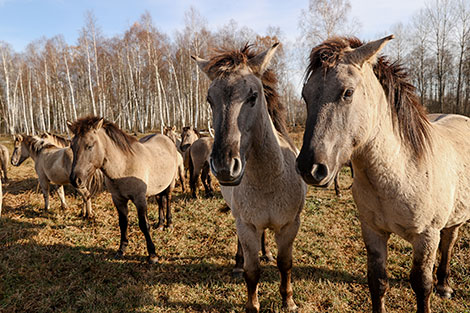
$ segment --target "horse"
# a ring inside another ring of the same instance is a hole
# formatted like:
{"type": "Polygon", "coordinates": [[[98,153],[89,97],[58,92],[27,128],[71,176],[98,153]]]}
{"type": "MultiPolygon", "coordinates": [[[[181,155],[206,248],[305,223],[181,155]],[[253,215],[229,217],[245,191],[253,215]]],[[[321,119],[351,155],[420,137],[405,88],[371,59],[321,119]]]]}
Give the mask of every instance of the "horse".
{"type": "Polygon", "coordinates": [[[389,286],[386,268],[387,243],[392,232],[413,244],[413,261],[410,276],[411,286],[416,296],[417,312],[431,312],[430,302],[433,286],[433,269],[438,250],[442,255],[437,270],[437,294],[446,298],[450,298],[453,291],[448,282],[450,258],[458,233],[459,227],[470,218],[470,172],[470,118],[458,115],[441,115],[428,119],[407,73],[399,63],[391,63],[385,56],[377,57],[378,53],[394,35],[364,44],[357,38],[337,37],[326,41],[312,49],[302,92],[308,111],[302,148],[297,160],[297,168],[306,183],[317,186],[327,186],[345,161],[351,159],[354,171],[353,196],[358,209],[363,238],[367,253],[367,275],[373,312],[385,312],[385,295],[389,286]]]}
{"type": "Polygon", "coordinates": [[[40,133],[39,137],[49,142],[58,147],[62,147],[62,148],[70,146],[71,140],[68,139],[59,135],[47,132],[45,132],[41,134],[40,133]]]}
{"type": "MultiPolygon", "coordinates": [[[[31,157],[35,164],[35,168],[43,195],[45,203],[45,210],[47,211],[49,207],[49,192],[51,183],[59,185],[57,191],[61,203],[61,207],[64,211],[68,207],[65,201],[65,196],[63,186],[70,183],[69,178],[72,165],[72,151],[69,146],[64,148],[58,147],[46,140],[38,137],[26,135],[16,135],[14,139],[14,149],[11,159],[11,164],[15,166],[19,166],[27,159],[31,157]]],[[[83,199],[83,205],[81,215],[86,218],[92,218],[93,214],[91,203],[91,198],[101,187],[103,183],[103,176],[101,172],[97,172],[80,188],[76,189],[83,199]]]]}
{"type": "Polygon", "coordinates": [[[274,231],[278,249],[277,263],[281,278],[280,290],[283,306],[290,310],[296,310],[291,281],[292,257],[292,246],[300,225],[300,214],[304,204],[307,187],[295,170],[295,159],[298,152],[288,135],[285,123],[285,108],[280,102],[276,87],[276,77],[273,71],[267,69],[277,47],[277,43],[265,51],[257,54],[248,45],[239,50],[223,51],[207,60],[193,56],[199,67],[212,80],[206,97],[212,109],[215,134],[210,160],[210,169],[221,185],[221,192],[235,219],[240,248],[243,255],[243,268],[248,294],[248,299],[245,307],[247,312],[259,312],[259,305],[257,290],[261,270],[259,256],[261,237],[265,229],[269,228],[274,231]]]}
{"type": "Polygon", "coordinates": [[[184,158],[184,154],[181,150],[180,148],[181,140],[179,139],[177,134],[176,133],[174,125],[173,127],[164,127],[163,134],[172,140],[176,147],[178,152],[177,156],[178,168],[178,177],[180,181],[183,194],[185,191],[185,173],[184,158]]]}
{"type": "Polygon", "coordinates": [[[8,182],[7,168],[9,161],[10,157],[9,156],[9,152],[7,147],[1,144],[0,145],[0,161],[1,169],[3,173],[3,178],[4,182],[8,182]]]}
{"type": "MultiPolygon", "coordinates": [[[[128,245],[128,205],[129,199],[136,205],[140,228],[146,239],[149,263],[153,264],[158,261],[155,250],[155,246],[151,238],[147,214],[147,196],[157,195],[163,192],[170,193],[173,188],[177,172],[177,151],[175,145],[168,137],[158,134],[154,135],[142,142],[124,132],[113,123],[99,117],[88,116],[79,119],[73,123],[67,122],[68,127],[74,135],[71,146],[73,153],[73,161],[70,180],[74,186],[82,186],[88,177],[92,175],[97,169],[101,169],[105,175],[106,185],[111,194],[113,202],[118,212],[121,236],[119,248],[115,257],[123,257],[128,245]]],[[[168,209],[167,216],[167,224],[171,225],[171,213],[168,209]]]]}

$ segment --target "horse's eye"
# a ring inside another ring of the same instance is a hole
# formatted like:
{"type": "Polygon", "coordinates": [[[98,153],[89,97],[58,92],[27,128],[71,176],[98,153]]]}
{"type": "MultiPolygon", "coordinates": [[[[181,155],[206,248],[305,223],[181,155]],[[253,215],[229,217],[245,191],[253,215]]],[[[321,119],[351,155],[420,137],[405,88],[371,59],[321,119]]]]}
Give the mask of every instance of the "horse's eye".
{"type": "Polygon", "coordinates": [[[86,150],[92,150],[93,146],[94,145],[87,145],[86,148],[86,150]]]}
{"type": "Polygon", "coordinates": [[[344,90],[343,99],[348,101],[351,100],[354,93],[354,89],[347,89],[345,91],[344,90]]]}
{"type": "Polygon", "coordinates": [[[253,92],[253,94],[248,97],[247,102],[248,103],[252,104],[251,105],[251,107],[252,105],[253,107],[256,102],[258,95],[258,93],[257,92],[253,92]]]}

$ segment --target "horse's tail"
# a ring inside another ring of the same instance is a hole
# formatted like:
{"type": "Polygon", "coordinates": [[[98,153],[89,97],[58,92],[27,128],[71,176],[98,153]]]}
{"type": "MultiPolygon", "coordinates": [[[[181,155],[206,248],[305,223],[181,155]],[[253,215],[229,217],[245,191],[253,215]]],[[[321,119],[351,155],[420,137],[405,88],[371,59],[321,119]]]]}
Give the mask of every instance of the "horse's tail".
{"type": "Polygon", "coordinates": [[[90,194],[90,197],[94,196],[94,195],[103,190],[104,180],[104,176],[103,172],[99,169],[97,169],[93,175],[89,179],[87,184],[87,188],[90,194]]]}

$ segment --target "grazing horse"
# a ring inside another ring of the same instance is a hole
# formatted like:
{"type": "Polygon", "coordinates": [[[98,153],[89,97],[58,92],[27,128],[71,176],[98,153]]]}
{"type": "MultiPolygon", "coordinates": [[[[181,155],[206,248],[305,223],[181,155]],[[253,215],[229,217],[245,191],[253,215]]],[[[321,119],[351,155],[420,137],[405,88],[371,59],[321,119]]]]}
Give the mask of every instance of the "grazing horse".
{"type": "Polygon", "coordinates": [[[281,276],[280,291],[283,305],[290,310],[296,310],[291,282],[292,254],[292,246],[300,225],[300,215],[305,200],[306,186],[299,175],[295,172],[295,161],[297,150],[290,140],[285,125],[285,109],[280,103],[275,86],[277,82],[274,72],[267,69],[278,44],[264,52],[256,54],[247,46],[239,50],[222,52],[208,60],[193,57],[212,82],[209,89],[207,98],[212,108],[215,133],[210,162],[211,169],[221,185],[221,191],[235,218],[237,231],[244,259],[244,275],[248,291],[247,312],[259,312],[259,304],[257,292],[260,273],[259,249],[263,232],[267,227],[274,231],[278,249],[277,263],[281,276]]]}
{"type": "MultiPolygon", "coordinates": [[[[12,154],[11,161],[12,165],[16,166],[20,166],[26,159],[30,157],[34,160],[36,173],[37,173],[40,186],[44,197],[45,205],[45,210],[48,210],[49,204],[49,192],[51,183],[60,185],[57,190],[61,204],[62,209],[67,208],[64,192],[63,185],[69,184],[69,177],[72,165],[72,150],[68,147],[64,148],[58,147],[46,140],[38,137],[23,135],[16,135],[14,142],[14,150],[12,154]]],[[[91,218],[93,214],[91,203],[91,198],[101,187],[103,183],[103,176],[101,172],[97,172],[80,188],[76,188],[84,201],[81,213],[83,217],[91,218]]]]}
{"type": "MultiPolygon", "coordinates": [[[[74,186],[82,186],[84,181],[98,169],[102,170],[105,176],[107,186],[112,196],[112,200],[118,211],[121,236],[120,246],[116,256],[121,257],[126,251],[128,244],[128,203],[130,199],[136,205],[139,222],[139,226],[146,239],[149,263],[157,263],[157,258],[154,244],[151,238],[147,214],[147,196],[157,195],[163,192],[170,192],[174,185],[177,169],[176,147],[170,139],[163,135],[155,135],[142,142],[120,130],[116,125],[99,117],[89,116],[67,124],[74,135],[71,146],[73,151],[74,159],[70,176],[70,180],[74,186]]],[[[167,223],[171,226],[171,214],[168,209],[167,216],[167,223]]]]}
{"type": "Polygon", "coordinates": [[[392,232],[413,244],[413,260],[410,279],[417,301],[417,312],[430,312],[430,298],[433,287],[433,268],[438,250],[442,256],[437,271],[437,294],[447,298],[451,296],[452,290],[448,282],[451,252],[457,238],[458,228],[470,218],[469,200],[470,196],[470,118],[457,115],[442,115],[429,121],[406,72],[398,63],[391,63],[384,57],[377,57],[378,53],[393,36],[389,36],[382,39],[364,44],[356,38],[332,38],[312,49],[305,83],[302,94],[307,106],[308,114],[302,148],[297,160],[297,168],[307,183],[318,186],[327,186],[340,168],[350,158],[354,169],[353,196],[358,208],[363,237],[367,252],[368,283],[371,295],[373,312],[385,312],[384,297],[389,285],[386,271],[387,243],[392,232]]]}
{"type": "Polygon", "coordinates": [[[3,173],[3,178],[4,182],[8,182],[7,168],[9,161],[10,157],[9,156],[9,152],[7,147],[1,144],[0,145],[0,160],[1,170],[3,173]]]}

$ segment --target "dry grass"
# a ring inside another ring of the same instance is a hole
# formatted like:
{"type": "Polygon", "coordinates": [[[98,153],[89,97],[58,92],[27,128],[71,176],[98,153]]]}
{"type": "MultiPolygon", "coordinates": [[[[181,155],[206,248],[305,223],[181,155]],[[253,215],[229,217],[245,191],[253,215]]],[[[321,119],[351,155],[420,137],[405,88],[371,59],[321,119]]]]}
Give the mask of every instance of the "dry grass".
{"type": "MultiPolygon", "coordinates": [[[[152,266],[145,264],[146,251],[144,238],[138,227],[135,207],[130,209],[129,251],[122,261],[112,258],[120,242],[117,215],[108,193],[104,192],[93,201],[96,217],[93,221],[85,221],[78,217],[80,201],[69,188],[67,199],[72,208],[62,213],[56,194],[51,201],[51,210],[44,213],[42,195],[36,191],[37,182],[32,162],[28,162],[18,168],[10,167],[10,182],[5,188],[3,216],[0,221],[0,311],[8,312],[241,312],[246,296],[244,281],[231,279],[231,272],[236,245],[234,222],[230,214],[218,212],[224,203],[219,194],[213,199],[193,200],[181,194],[178,187],[173,203],[175,228],[171,231],[151,230],[161,263],[152,266]]],[[[366,278],[366,258],[355,207],[349,190],[345,190],[342,198],[337,198],[332,190],[309,188],[301,229],[295,242],[294,255],[294,296],[302,312],[366,312],[371,310],[366,278]]],[[[394,236],[390,242],[388,267],[391,286],[387,299],[388,312],[413,312],[415,306],[414,297],[407,279],[410,268],[412,251],[408,243],[394,236]]],[[[436,296],[432,298],[433,312],[470,312],[470,231],[467,224],[462,230],[452,263],[452,284],[456,292],[452,300],[443,300],[436,296]]],[[[262,312],[279,312],[281,303],[278,292],[279,278],[275,264],[263,264],[263,272],[259,289],[262,312]]],[[[157,222],[156,204],[150,204],[149,211],[151,225],[157,222]]],[[[344,171],[341,178],[343,187],[349,186],[351,180],[348,172],[344,171]]],[[[301,134],[295,133],[295,139],[299,144],[301,134]]]]}

